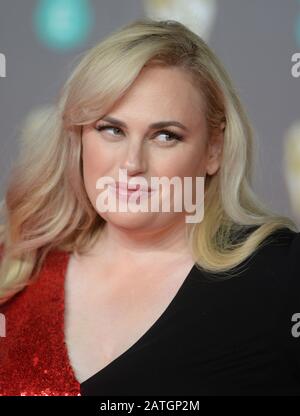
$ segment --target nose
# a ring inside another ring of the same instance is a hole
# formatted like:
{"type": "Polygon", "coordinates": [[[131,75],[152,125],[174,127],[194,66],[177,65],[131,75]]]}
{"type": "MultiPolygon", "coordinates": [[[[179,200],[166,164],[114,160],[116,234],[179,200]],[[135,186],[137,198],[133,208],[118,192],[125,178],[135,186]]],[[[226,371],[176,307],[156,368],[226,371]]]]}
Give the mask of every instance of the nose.
{"type": "Polygon", "coordinates": [[[128,176],[129,175],[134,175],[139,174],[146,171],[146,163],[145,159],[144,150],[142,147],[142,144],[134,143],[130,143],[126,151],[125,159],[120,168],[127,169],[128,176]]]}

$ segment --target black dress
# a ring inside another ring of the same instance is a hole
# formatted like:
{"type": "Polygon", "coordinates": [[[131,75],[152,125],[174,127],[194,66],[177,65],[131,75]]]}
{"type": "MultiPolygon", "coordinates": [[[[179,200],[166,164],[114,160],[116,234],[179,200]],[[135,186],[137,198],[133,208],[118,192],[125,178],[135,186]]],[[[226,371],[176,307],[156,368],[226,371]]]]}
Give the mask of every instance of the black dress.
{"type": "Polygon", "coordinates": [[[272,234],[258,250],[241,264],[242,272],[237,276],[224,280],[217,280],[204,273],[194,265],[175,296],[161,316],[139,340],[107,366],[81,384],[82,395],[226,395],[300,395],[300,234],[285,228],[272,234]]]}

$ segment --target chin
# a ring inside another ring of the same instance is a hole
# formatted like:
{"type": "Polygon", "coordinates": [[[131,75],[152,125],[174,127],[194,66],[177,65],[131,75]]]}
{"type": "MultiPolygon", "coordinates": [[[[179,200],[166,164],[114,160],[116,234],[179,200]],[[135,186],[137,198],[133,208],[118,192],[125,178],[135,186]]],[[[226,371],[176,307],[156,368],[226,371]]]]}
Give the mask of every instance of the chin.
{"type": "Polygon", "coordinates": [[[131,212],[123,212],[125,213],[119,212],[113,213],[101,213],[101,217],[103,217],[108,223],[112,223],[113,225],[131,229],[150,226],[148,225],[153,225],[155,213],[143,212],[139,212],[135,213],[131,212]]]}

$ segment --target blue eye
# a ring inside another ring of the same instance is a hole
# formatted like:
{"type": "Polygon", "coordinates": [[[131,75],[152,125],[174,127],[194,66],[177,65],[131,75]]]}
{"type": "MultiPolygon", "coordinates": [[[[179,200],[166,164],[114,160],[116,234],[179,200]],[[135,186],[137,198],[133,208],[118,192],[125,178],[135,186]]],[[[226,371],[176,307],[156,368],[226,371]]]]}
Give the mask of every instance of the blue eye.
{"type": "MultiPolygon", "coordinates": [[[[166,143],[176,141],[182,141],[183,137],[171,131],[167,130],[161,130],[156,133],[157,136],[162,135],[164,135],[169,136],[170,140],[167,140],[161,141],[159,142],[166,143]]],[[[109,130],[120,132],[123,133],[121,129],[117,127],[110,125],[99,125],[94,128],[98,131],[109,130]]],[[[117,136],[120,134],[116,133],[118,134],[113,134],[113,136],[117,136]]]]}
{"type": "Polygon", "coordinates": [[[158,132],[159,134],[157,135],[159,135],[163,134],[168,136],[172,139],[171,140],[167,140],[164,142],[172,142],[173,140],[180,141],[182,140],[182,137],[170,131],[166,130],[163,130],[158,132]]]}
{"type": "Polygon", "coordinates": [[[109,125],[105,126],[98,126],[94,128],[98,131],[107,130],[109,129],[121,131],[122,130],[114,126],[110,126],[109,125]]]}

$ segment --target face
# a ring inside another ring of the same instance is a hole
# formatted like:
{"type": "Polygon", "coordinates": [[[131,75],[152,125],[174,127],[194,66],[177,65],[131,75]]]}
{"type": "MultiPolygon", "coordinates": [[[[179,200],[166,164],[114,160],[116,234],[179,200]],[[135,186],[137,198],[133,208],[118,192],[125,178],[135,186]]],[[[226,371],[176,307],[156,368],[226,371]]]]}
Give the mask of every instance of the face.
{"type": "MultiPolygon", "coordinates": [[[[205,116],[205,108],[202,96],[193,84],[190,74],[182,69],[174,67],[146,66],[123,97],[115,103],[108,113],[91,125],[84,126],[82,132],[82,149],[84,184],[90,201],[101,217],[117,226],[130,229],[142,228],[146,231],[169,226],[173,223],[184,220],[186,213],[184,209],[180,212],[146,211],[148,212],[99,212],[96,205],[97,196],[104,191],[96,188],[96,183],[99,178],[107,176],[119,181],[119,169],[126,169],[128,182],[132,178],[144,178],[151,187],[151,178],[168,178],[179,177],[183,182],[185,177],[194,178],[213,174],[219,169],[222,145],[222,135],[209,136],[205,116]],[[170,125],[151,127],[152,123],[171,121],[176,123],[170,125]]],[[[161,189],[157,192],[161,199],[161,189]]]]}

